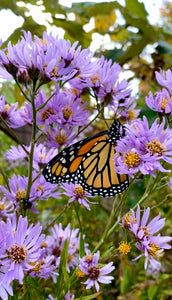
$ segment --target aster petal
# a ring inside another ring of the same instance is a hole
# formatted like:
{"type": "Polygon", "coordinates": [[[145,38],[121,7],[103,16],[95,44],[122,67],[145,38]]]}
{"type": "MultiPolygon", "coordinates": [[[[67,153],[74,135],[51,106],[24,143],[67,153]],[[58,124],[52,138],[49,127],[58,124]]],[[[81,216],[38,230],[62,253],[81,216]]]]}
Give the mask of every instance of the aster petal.
{"type": "Polygon", "coordinates": [[[103,267],[101,269],[101,275],[107,274],[113,271],[115,268],[113,265],[112,267],[113,263],[114,262],[111,262],[109,263],[103,267]]]}
{"type": "Polygon", "coordinates": [[[95,281],[95,286],[97,293],[99,290],[99,285],[97,281],[95,281]]]}
{"type": "Polygon", "coordinates": [[[114,278],[113,276],[102,276],[100,275],[98,279],[99,282],[106,284],[110,283],[114,278]]]}
{"type": "Polygon", "coordinates": [[[144,227],[146,224],[148,220],[150,213],[150,207],[149,207],[145,210],[144,211],[141,222],[141,227],[144,227]]]}
{"type": "Polygon", "coordinates": [[[137,223],[139,226],[140,222],[140,207],[138,204],[136,212],[136,217],[137,223]]]}

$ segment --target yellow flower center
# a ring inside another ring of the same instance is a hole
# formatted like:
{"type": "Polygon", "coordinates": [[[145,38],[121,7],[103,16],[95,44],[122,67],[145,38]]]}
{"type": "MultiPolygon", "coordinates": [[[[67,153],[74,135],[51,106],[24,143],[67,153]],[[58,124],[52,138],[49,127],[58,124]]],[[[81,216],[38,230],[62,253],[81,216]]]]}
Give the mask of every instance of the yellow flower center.
{"type": "Polygon", "coordinates": [[[166,105],[168,101],[168,100],[163,98],[162,100],[161,107],[164,111],[166,106],[166,105]]]}
{"type": "Polygon", "coordinates": [[[38,155],[40,156],[38,156],[40,160],[45,159],[47,159],[47,154],[45,153],[41,154],[38,155]]]}
{"type": "Polygon", "coordinates": [[[60,135],[56,135],[55,140],[59,145],[63,145],[66,141],[67,137],[66,135],[62,135],[58,134],[60,135]]]}
{"type": "Polygon", "coordinates": [[[159,245],[155,243],[151,243],[148,245],[152,248],[147,250],[150,255],[152,256],[156,256],[160,250],[161,249],[159,245]]]}
{"type": "Polygon", "coordinates": [[[46,248],[47,246],[47,242],[45,241],[43,241],[40,247],[41,248],[46,248]]]}
{"type": "Polygon", "coordinates": [[[69,107],[68,103],[67,106],[66,104],[62,110],[63,116],[66,121],[68,120],[71,115],[73,116],[74,115],[74,111],[70,108],[72,107],[69,107]]]}
{"type": "Polygon", "coordinates": [[[47,108],[47,109],[41,112],[40,115],[40,116],[43,121],[49,118],[51,114],[52,115],[55,115],[55,111],[51,108],[47,108]]]}
{"type": "Polygon", "coordinates": [[[6,210],[6,208],[5,204],[0,202],[0,210],[2,211],[6,210]]]}
{"type": "Polygon", "coordinates": [[[25,199],[26,195],[26,190],[24,189],[20,190],[19,188],[16,193],[16,196],[15,197],[17,201],[19,201],[25,199]]]}
{"type": "Polygon", "coordinates": [[[131,120],[135,120],[136,118],[136,111],[133,109],[132,109],[128,110],[128,112],[129,118],[127,119],[131,120]]]}
{"type": "Polygon", "coordinates": [[[90,76],[90,79],[94,85],[95,84],[97,80],[98,81],[100,82],[100,77],[98,73],[96,74],[94,74],[90,76]]]}
{"type": "Polygon", "coordinates": [[[44,187],[38,183],[37,186],[36,191],[41,191],[43,195],[44,190],[44,187]]]}
{"type": "Polygon", "coordinates": [[[14,243],[13,247],[12,247],[8,250],[9,254],[9,256],[11,259],[12,260],[16,263],[21,263],[25,260],[27,255],[27,251],[25,249],[24,245],[20,246],[19,246],[15,244],[14,243]]]}
{"type": "Polygon", "coordinates": [[[58,68],[56,65],[50,73],[51,77],[55,77],[56,78],[59,74],[58,68]]]}
{"type": "Polygon", "coordinates": [[[119,251],[122,255],[126,255],[130,252],[131,248],[132,247],[125,242],[121,242],[119,246],[119,251]]]}
{"type": "Polygon", "coordinates": [[[155,140],[151,141],[146,144],[146,151],[149,152],[150,152],[151,156],[155,154],[158,154],[158,156],[162,156],[163,152],[166,148],[164,145],[163,147],[161,143],[157,141],[157,137],[155,140]]]}
{"type": "Polygon", "coordinates": [[[85,194],[85,193],[84,189],[80,186],[76,187],[75,187],[73,191],[77,199],[78,198],[84,198],[85,194]]]}
{"type": "Polygon", "coordinates": [[[168,98],[170,97],[164,98],[166,97],[161,97],[163,98],[160,98],[159,102],[161,102],[161,107],[164,111],[165,109],[165,108],[168,102],[171,101],[172,101],[172,97],[168,98]]]}
{"type": "Polygon", "coordinates": [[[78,89],[74,88],[71,88],[67,91],[70,93],[74,94],[76,97],[78,93],[78,89]]]}
{"type": "Polygon", "coordinates": [[[10,109],[10,105],[6,104],[5,105],[4,107],[6,112],[10,109]]]}
{"type": "Polygon", "coordinates": [[[124,218],[124,222],[123,220],[124,224],[124,227],[128,229],[130,226],[130,224],[136,223],[136,218],[133,219],[133,216],[131,214],[127,214],[124,218]]]}
{"type": "Polygon", "coordinates": [[[123,154],[124,159],[125,157],[124,165],[126,165],[130,167],[137,167],[139,165],[141,158],[139,154],[132,152],[128,150],[128,151],[123,154]]]}
{"type": "Polygon", "coordinates": [[[145,231],[144,232],[144,237],[149,238],[150,234],[150,229],[149,228],[145,226],[146,227],[140,227],[139,226],[138,231],[141,230],[145,231]]]}
{"type": "Polygon", "coordinates": [[[40,39],[41,43],[46,45],[47,47],[47,41],[44,37],[44,39],[40,39]]]}
{"type": "Polygon", "coordinates": [[[39,260],[38,261],[36,265],[36,262],[30,262],[28,263],[32,266],[36,266],[30,270],[32,272],[33,271],[37,273],[38,272],[41,270],[42,266],[43,263],[39,260]]]}
{"type": "Polygon", "coordinates": [[[94,256],[91,254],[89,255],[87,255],[85,256],[85,260],[87,263],[91,263],[93,259],[94,256]]]}
{"type": "Polygon", "coordinates": [[[77,270],[76,274],[79,279],[83,279],[85,275],[81,270],[77,270]]]}

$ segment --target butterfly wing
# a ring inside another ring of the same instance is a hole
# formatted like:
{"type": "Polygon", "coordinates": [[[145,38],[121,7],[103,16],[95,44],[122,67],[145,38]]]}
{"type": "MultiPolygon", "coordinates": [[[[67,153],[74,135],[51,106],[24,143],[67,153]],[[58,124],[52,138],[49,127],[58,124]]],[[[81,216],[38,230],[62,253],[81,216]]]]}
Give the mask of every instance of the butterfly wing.
{"type": "Polygon", "coordinates": [[[113,124],[109,130],[101,132],[91,137],[87,138],[68,147],[61,152],[51,160],[43,170],[43,174],[46,180],[52,183],[68,182],[79,183],[83,188],[86,191],[93,195],[99,195],[105,197],[110,197],[122,192],[128,187],[128,175],[117,174],[114,169],[114,157],[115,153],[114,146],[120,137],[119,130],[119,121],[117,124],[113,124]]]}

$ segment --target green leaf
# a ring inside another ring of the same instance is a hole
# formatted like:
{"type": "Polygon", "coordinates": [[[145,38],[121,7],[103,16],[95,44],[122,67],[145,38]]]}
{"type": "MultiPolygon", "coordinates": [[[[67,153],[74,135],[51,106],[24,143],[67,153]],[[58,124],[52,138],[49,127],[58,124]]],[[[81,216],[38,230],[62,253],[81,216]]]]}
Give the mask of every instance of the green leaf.
{"type": "Polygon", "coordinates": [[[155,295],[156,295],[156,294],[158,287],[157,285],[152,285],[154,286],[149,286],[148,291],[148,298],[149,300],[153,300],[155,295]]]}
{"type": "Polygon", "coordinates": [[[142,18],[146,19],[144,18],[146,18],[148,14],[143,3],[138,2],[137,0],[126,0],[126,6],[132,14],[132,15],[142,18]]]}
{"type": "Polygon", "coordinates": [[[129,47],[128,48],[125,53],[122,57],[117,57],[116,61],[121,65],[122,65],[136,56],[138,56],[143,50],[149,42],[149,40],[145,38],[142,38],[140,41],[136,42],[135,42],[129,47]]]}
{"type": "Polygon", "coordinates": [[[77,23],[78,22],[73,21],[69,21],[67,20],[54,18],[53,20],[55,25],[64,29],[67,33],[68,34],[71,41],[72,42],[76,41],[78,40],[81,45],[82,43],[83,47],[87,47],[89,46],[91,41],[90,34],[85,33],[85,32],[83,29],[82,25],[77,23]],[[71,39],[72,37],[72,41],[71,39]]]}
{"type": "Polygon", "coordinates": [[[17,5],[16,6],[16,1],[11,0],[5,1],[7,0],[1,0],[0,3],[0,9],[9,9],[15,13],[16,15],[20,15],[20,11],[17,5]]]}
{"type": "Polygon", "coordinates": [[[48,1],[44,0],[43,3],[43,4],[45,8],[44,12],[48,12],[52,13],[52,15],[58,14],[62,14],[66,16],[67,9],[66,7],[59,4],[58,4],[56,0],[50,0],[48,1]]]}
{"type": "Polygon", "coordinates": [[[73,4],[71,10],[85,17],[89,17],[90,18],[99,15],[107,15],[111,14],[114,9],[118,9],[122,6],[116,1],[112,1],[114,2],[106,2],[98,3],[98,4],[86,2],[81,4],[73,4]]]}
{"type": "Polygon", "coordinates": [[[59,275],[57,279],[56,288],[56,293],[58,296],[62,287],[62,285],[64,278],[64,273],[63,271],[65,267],[66,269],[68,254],[68,248],[69,242],[67,238],[64,243],[60,258],[60,262],[58,271],[59,275]]]}
{"type": "Polygon", "coordinates": [[[108,51],[105,55],[106,58],[108,59],[112,59],[113,62],[117,61],[117,59],[123,56],[125,52],[121,49],[114,48],[114,49],[108,51]]]}
{"type": "Polygon", "coordinates": [[[85,249],[83,235],[81,231],[80,236],[80,254],[79,252],[81,258],[82,257],[85,255],[85,249]]]}
{"type": "Polygon", "coordinates": [[[126,294],[128,292],[131,285],[131,283],[133,279],[132,271],[132,267],[128,264],[127,259],[128,258],[124,258],[121,262],[121,266],[120,279],[120,286],[121,294],[126,294]]]}
{"type": "Polygon", "coordinates": [[[75,298],[75,300],[82,300],[80,299],[85,300],[89,300],[93,299],[97,297],[102,293],[100,292],[101,293],[96,293],[91,295],[80,298],[75,298]]]}

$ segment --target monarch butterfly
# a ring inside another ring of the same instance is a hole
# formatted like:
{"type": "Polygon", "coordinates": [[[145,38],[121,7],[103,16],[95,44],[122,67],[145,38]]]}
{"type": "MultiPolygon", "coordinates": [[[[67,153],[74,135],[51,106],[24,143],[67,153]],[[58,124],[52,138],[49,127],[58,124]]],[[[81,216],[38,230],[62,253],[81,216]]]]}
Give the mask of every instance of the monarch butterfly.
{"type": "Polygon", "coordinates": [[[101,132],[77,142],[63,150],[52,159],[46,166],[43,171],[46,181],[53,183],[68,182],[79,183],[85,191],[89,192],[92,196],[98,195],[104,197],[111,197],[124,191],[128,187],[129,183],[128,176],[124,174],[116,174],[114,167],[114,160],[115,150],[114,148],[116,141],[120,139],[120,129],[124,130],[119,121],[115,120],[109,129],[101,132]]]}

